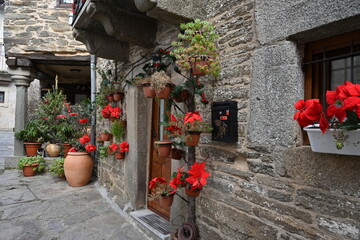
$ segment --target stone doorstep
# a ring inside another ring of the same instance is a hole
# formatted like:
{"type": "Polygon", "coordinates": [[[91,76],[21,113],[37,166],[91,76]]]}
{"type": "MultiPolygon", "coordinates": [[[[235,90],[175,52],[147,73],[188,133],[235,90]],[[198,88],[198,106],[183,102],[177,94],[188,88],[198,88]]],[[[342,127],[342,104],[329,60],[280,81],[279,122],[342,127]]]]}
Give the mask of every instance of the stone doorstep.
{"type": "Polygon", "coordinates": [[[170,234],[164,234],[160,232],[159,228],[162,229],[166,230],[171,231],[171,223],[170,223],[155,213],[147,209],[143,209],[145,210],[141,210],[130,212],[130,216],[134,219],[135,224],[137,225],[150,236],[154,239],[159,240],[169,240],[171,239],[170,234]],[[145,220],[153,219],[151,218],[156,218],[151,222],[155,222],[155,224],[149,223],[150,222],[145,220]]]}

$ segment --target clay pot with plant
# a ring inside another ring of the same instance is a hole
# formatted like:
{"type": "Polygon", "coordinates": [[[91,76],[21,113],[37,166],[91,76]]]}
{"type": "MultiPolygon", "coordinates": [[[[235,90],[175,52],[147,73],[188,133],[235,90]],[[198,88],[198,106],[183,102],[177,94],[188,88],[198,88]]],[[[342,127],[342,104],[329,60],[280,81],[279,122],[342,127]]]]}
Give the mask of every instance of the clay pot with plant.
{"type": "Polygon", "coordinates": [[[170,95],[173,85],[171,81],[171,77],[167,75],[164,71],[158,71],[160,72],[155,72],[151,77],[151,86],[155,89],[156,95],[157,98],[164,99],[168,99],[170,95]]]}
{"type": "Polygon", "coordinates": [[[51,174],[56,175],[61,178],[63,178],[65,177],[64,170],[64,162],[65,158],[60,158],[58,159],[54,159],[54,163],[50,165],[48,169],[51,174]]]}
{"type": "Polygon", "coordinates": [[[105,129],[101,131],[100,138],[102,141],[111,141],[113,137],[113,134],[112,134],[105,129]]]}
{"type": "Polygon", "coordinates": [[[30,157],[23,157],[19,159],[18,164],[18,168],[22,170],[25,177],[33,176],[36,175],[37,172],[41,172],[44,171],[45,167],[45,161],[43,157],[39,156],[34,156],[30,157]]]}
{"type": "Polygon", "coordinates": [[[154,143],[160,157],[170,157],[171,153],[172,147],[173,142],[171,141],[155,141],[155,143],[154,143]]]}
{"type": "Polygon", "coordinates": [[[15,137],[20,140],[23,140],[26,152],[26,154],[28,157],[32,156],[36,156],[38,148],[40,148],[44,139],[43,138],[43,131],[44,125],[42,120],[39,120],[35,119],[37,120],[32,120],[27,123],[24,129],[19,131],[15,133],[15,137]]]}
{"type": "Polygon", "coordinates": [[[172,204],[174,196],[177,190],[177,187],[173,188],[163,177],[155,177],[149,182],[149,186],[150,192],[148,199],[149,201],[153,201],[158,200],[161,207],[166,208],[170,208],[172,204]]]}

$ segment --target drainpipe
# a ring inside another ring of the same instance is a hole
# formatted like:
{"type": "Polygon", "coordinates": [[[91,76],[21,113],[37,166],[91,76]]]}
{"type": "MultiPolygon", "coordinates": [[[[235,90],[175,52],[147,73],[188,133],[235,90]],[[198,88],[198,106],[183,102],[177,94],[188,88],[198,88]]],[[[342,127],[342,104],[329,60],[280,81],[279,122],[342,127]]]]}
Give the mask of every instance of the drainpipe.
{"type": "MultiPolygon", "coordinates": [[[[93,110],[95,106],[96,88],[96,69],[95,71],[96,63],[96,57],[95,55],[91,55],[90,58],[90,66],[91,86],[91,106],[93,110]]],[[[94,146],[96,143],[96,111],[93,111],[92,115],[91,124],[91,142],[94,146]]],[[[93,156],[94,158],[95,151],[92,151],[93,156]]]]}

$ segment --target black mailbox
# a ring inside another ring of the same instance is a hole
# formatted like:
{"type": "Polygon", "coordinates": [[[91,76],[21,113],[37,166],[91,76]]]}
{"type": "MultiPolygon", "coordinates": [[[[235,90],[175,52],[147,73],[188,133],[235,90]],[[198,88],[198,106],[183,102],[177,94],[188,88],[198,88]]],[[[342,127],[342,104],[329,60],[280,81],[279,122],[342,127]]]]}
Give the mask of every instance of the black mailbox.
{"type": "Polygon", "coordinates": [[[227,101],[225,102],[214,102],[212,105],[212,125],[213,129],[212,134],[212,138],[214,141],[233,142],[238,142],[238,133],[237,110],[237,102],[233,101],[227,101]]]}

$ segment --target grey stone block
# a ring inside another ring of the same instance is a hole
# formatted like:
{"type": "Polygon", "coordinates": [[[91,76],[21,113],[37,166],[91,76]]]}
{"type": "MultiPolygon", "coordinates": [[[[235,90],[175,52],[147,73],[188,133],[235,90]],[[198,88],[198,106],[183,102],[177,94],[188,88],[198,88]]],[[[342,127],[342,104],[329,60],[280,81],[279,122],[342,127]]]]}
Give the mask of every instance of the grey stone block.
{"type": "Polygon", "coordinates": [[[357,223],[350,221],[339,221],[339,220],[326,217],[318,216],[320,217],[317,217],[319,223],[318,224],[321,228],[325,229],[330,232],[337,234],[343,237],[346,237],[346,239],[351,239],[356,240],[360,239],[360,226],[357,221],[357,223]]]}

